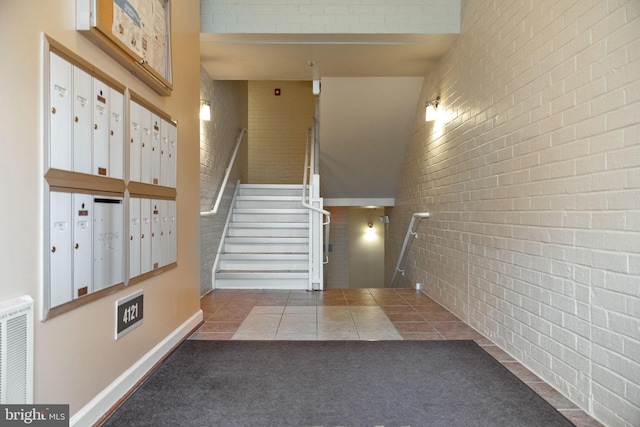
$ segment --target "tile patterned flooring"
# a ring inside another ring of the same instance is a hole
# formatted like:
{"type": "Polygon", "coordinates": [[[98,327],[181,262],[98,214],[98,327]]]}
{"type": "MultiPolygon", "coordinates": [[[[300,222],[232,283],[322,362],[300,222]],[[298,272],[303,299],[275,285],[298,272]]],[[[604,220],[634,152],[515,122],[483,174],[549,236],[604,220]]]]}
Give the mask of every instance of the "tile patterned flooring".
{"type": "Polygon", "coordinates": [[[204,324],[189,338],[193,340],[473,340],[519,378],[579,427],[602,426],[555,390],[486,338],[423,293],[410,289],[339,289],[320,292],[269,290],[215,290],[201,299],[201,307],[204,313],[204,324]]]}

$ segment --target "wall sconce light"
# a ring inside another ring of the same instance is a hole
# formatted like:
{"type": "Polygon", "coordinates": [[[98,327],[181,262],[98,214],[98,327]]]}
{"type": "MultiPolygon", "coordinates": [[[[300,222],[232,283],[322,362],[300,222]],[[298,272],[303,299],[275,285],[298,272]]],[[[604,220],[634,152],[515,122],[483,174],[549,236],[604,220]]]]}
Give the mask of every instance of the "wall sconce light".
{"type": "Polygon", "coordinates": [[[211,102],[205,100],[201,100],[201,103],[199,116],[200,120],[209,121],[211,120],[211,102]]]}
{"type": "Polygon", "coordinates": [[[373,228],[373,223],[369,222],[368,225],[369,228],[373,228]]]}
{"type": "Polygon", "coordinates": [[[438,107],[440,103],[441,97],[437,96],[434,100],[428,100],[425,104],[425,120],[427,122],[436,120],[438,116],[438,107]]]}

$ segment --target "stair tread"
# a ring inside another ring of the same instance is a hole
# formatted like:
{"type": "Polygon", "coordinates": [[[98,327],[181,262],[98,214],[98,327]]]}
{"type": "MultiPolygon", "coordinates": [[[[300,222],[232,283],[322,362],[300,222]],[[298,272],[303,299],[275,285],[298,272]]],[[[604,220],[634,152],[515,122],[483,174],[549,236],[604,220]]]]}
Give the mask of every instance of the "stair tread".
{"type": "Polygon", "coordinates": [[[241,222],[235,221],[229,223],[229,226],[233,228],[280,228],[284,229],[291,228],[309,228],[308,223],[304,222],[293,222],[295,223],[287,222],[241,222]]]}
{"type": "Polygon", "coordinates": [[[228,258],[241,259],[245,258],[258,259],[262,258],[267,259],[293,258],[298,259],[304,259],[308,258],[308,254],[285,252],[253,253],[255,252],[235,252],[231,253],[225,252],[220,254],[221,257],[228,258]]]}
{"type": "Polygon", "coordinates": [[[257,241],[267,243],[299,243],[308,242],[308,237],[281,237],[259,236],[241,236],[227,236],[224,241],[231,241],[236,243],[240,242],[244,242],[251,243],[257,241]]]}
{"type": "Polygon", "coordinates": [[[232,213],[237,213],[241,214],[252,213],[276,214],[289,213],[301,214],[309,212],[308,209],[304,208],[234,208],[232,213]]]}
{"type": "Polygon", "coordinates": [[[285,195],[238,195],[236,200],[243,201],[301,201],[301,196],[285,195]]]}

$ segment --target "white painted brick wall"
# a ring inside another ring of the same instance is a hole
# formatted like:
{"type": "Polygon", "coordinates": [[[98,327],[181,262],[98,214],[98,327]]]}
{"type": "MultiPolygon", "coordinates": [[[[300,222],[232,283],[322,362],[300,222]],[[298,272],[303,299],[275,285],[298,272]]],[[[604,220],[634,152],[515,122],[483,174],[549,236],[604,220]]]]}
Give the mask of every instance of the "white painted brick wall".
{"type": "MultiPolygon", "coordinates": [[[[200,98],[212,102],[212,121],[200,121],[200,189],[201,211],[210,211],[216,199],[240,130],[247,127],[248,106],[247,82],[225,81],[213,81],[201,66],[200,79],[200,98]]],[[[246,183],[247,165],[247,136],[245,136],[237,157],[220,206],[216,215],[201,218],[201,244],[200,281],[201,295],[211,290],[212,268],[222,234],[236,182],[239,178],[246,183]]]]}
{"type": "Polygon", "coordinates": [[[391,1],[367,0],[201,0],[201,33],[273,33],[314,34],[335,33],[358,34],[419,34],[458,33],[460,29],[460,20],[461,0],[397,0],[391,1]]]}
{"type": "Polygon", "coordinates": [[[463,2],[461,36],[434,73],[426,77],[416,115],[414,135],[407,151],[387,241],[387,266],[394,266],[412,212],[431,211],[431,219],[422,222],[406,263],[408,283],[424,282],[427,293],[487,336],[608,426],[640,426],[640,4],[635,0],[503,2],[478,0],[463,2]],[[451,116],[448,123],[424,123],[423,101],[439,95],[451,116]]]}

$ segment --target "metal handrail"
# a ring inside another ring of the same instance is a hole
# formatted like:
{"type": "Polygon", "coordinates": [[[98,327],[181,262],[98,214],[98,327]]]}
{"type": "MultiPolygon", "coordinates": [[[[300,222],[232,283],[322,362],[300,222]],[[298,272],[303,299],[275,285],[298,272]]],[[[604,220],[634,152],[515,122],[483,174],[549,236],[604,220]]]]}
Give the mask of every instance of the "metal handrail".
{"type": "Polygon", "coordinates": [[[312,133],[312,128],[308,128],[308,132],[305,153],[305,161],[303,179],[303,183],[301,201],[301,205],[306,208],[315,211],[321,213],[327,217],[327,222],[323,222],[323,225],[326,225],[330,223],[330,212],[328,211],[311,205],[306,202],[306,191],[308,183],[308,176],[313,174],[314,171],[309,170],[311,169],[309,159],[309,148],[310,142],[313,138],[308,137],[312,133]]]}
{"type": "Polygon", "coordinates": [[[313,219],[313,214],[310,219],[309,260],[309,270],[310,290],[324,290],[324,282],[322,270],[324,265],[328,265],[329,259],[328,259],[330,231],[331,213],[326,210],[311,204],[319,202],[319,176],[315,170],[317,162],[314,155],[318,150],[314,131],[317,127],[317,122],[314,118],[314,128],[309,128],[308,131],[305,152],[305,161],[303,173],[303,181],[301,199],[301,205],[309,210],[323,215],[321,225],[313,219]],[[319,225],[324,228],[324,244],[321,250],[317,245],[318,240],[314,236],[321,238],[322,234],[316,234],[315,227],[319,225]],[[307,200],[307,187],[311,185],[309,193],[309,203],[307,200]],[[320,252],[325,252],[323,258],[320,252]],[[316,282],[320,288],[315,288],[316,282]]]}
{"type": "Polygon", "coordinates": [[[225,189],[238,152],[241,143],[244,135],[246,131],[246,128],[243,128],[240,133],[236,140],[236,144],[231,158],[229,164],[225,170],[225,175],[223,181],[221,185],[214,205],[210,211],[200,212],[200,216],[203,217],[214,215],[216,214],[220,205],[224,191],[225,189]]]}
{"type": "Polygon", "coordinates": [[[395,287],[395,283],[398,272],[404,275],[404,270],[401,270],[400,267],[404,257],[405,252],[409,242],[409,238],[411,237],[417,238],[417,232],[413,231],[414,224],[417,218],[418,220],[422,219],[427,218],[431,215],[427,212],[421,213],[413,213],[404,241],[398,260],[390,285],[391,288],[395,287]]]}
{"type": "Polygon", "coordinates": [[[227,234],[233,213],[233,207],[235,203],[240,187],[240,180],[237,180],[235,189],[232,197],[231,204],[232,209],[229,209],[224,227],[221,234],[221,237],[212,268],[212,289],[215,289],[215,276],[221,255],[224,247],[225,241],[225,237],[227,234]]]}

